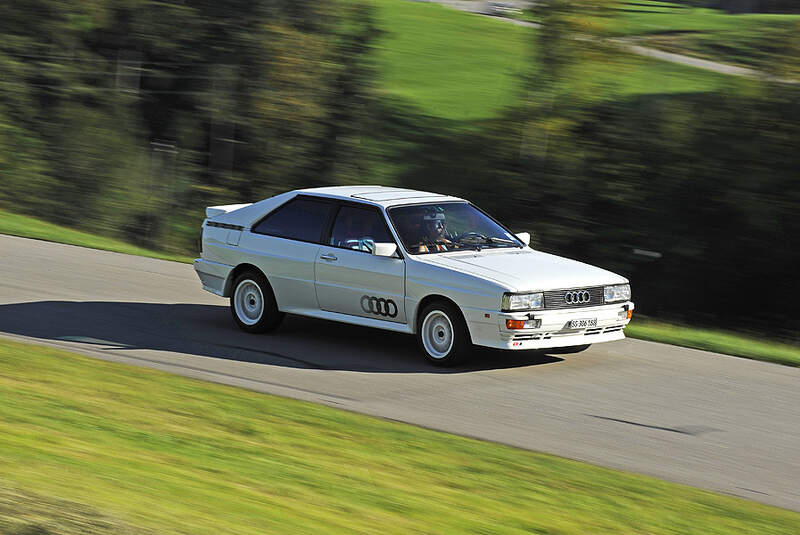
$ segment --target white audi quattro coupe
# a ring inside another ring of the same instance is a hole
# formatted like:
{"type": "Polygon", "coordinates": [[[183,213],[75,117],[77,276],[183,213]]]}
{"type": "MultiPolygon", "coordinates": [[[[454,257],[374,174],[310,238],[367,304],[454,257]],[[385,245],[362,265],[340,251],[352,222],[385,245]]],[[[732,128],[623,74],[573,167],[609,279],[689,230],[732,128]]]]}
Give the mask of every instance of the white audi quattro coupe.
{"type": "Polygon", "coordinates": [[[264,332],[277,328],[285,313],[289,313],[414,334],[428,360],[441,366],[458,362],[473,345],[515,350],[546,349],[561,353],[579,352],[593,343],[621,340],[634,308],[627,279],[606,270],[531,249],[529,233],[516,234],[464,199],[439,194],[381,186],[338,186],[291,191],[255,203],[208,207],[203,225],[201,256],[193,264],[205,290],[230,299],[231,314],[239,327],[248,332],[264,332]]]}

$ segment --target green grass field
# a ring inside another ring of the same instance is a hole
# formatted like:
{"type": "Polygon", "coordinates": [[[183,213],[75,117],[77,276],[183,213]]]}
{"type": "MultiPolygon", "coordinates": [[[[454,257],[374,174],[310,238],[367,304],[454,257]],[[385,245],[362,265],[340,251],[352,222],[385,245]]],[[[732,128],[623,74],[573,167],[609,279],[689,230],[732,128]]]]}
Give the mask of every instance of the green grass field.
{"type": "Polygon", "coordinates": [[[0,341],[0,532],[21,534],[64,533],[254,534],[275,533],[423,533],[682,534],[795,534],[800,514],[700,490],[550,456],[368,417],[321,406],[183,378],[156,371],[94,360],[54,349],[0,341]],[[86,523],[87,530],[60,530],[66,507],[72,509],[71,522],[86,523]]]}
{"type": "MultiPolygon", "coordinates": [[[[468,122],[495,117],[518,99],[522,76],[530,71],[536,30],[428,3],[394,0],[371,0],[376,5],[379,25],[385,33],[377,44],[376,64],[380,91],[387,97],[399,99],[425,115],[451,121],[468,122]]],[[[732,82],[731,77],[693,68],[631,55],[596,60],[580,67],[580,80],[591,87],[584,92],[601,98],[605,94],[608,98],[651,93],[677,93],[711,91],[727,88],[732,82]]]]}
{"type": "Polygon", "coordinates": [[[434,4],[392,0],[372,0],[377,8],[378,23],[384,34],[377,43],[376,60],[379,76],[379,88],[385,95],[400,99],[416,107],[425,114],[446,119],[465,120],[481,119],[494,116],[502,108],[515,102],[520,79],[529,63],[529,42],[532,38],[529,29],[499,21],[487,19],[434,4]]]}

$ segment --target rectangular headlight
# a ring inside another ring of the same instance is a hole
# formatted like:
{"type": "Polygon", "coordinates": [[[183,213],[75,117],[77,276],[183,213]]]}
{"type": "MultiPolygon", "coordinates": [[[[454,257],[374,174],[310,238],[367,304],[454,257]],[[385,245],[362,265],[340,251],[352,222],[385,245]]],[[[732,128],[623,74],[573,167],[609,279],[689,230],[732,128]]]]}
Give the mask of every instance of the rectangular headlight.
{"type": "Polygon", "coordinates": [[[604,286],[604,303],[610,303],[630,300],[631,296],[630,284],[619,284],[621,285],[604,286]]]}
{"type": "Polygon", "coordinates": [[[543,305],[543,293],[540,292],[536,293],[530,293],[520,294],[504,293],[502,301],[502,311],[520,311],[537,309],[541,309],[543,305]]]}

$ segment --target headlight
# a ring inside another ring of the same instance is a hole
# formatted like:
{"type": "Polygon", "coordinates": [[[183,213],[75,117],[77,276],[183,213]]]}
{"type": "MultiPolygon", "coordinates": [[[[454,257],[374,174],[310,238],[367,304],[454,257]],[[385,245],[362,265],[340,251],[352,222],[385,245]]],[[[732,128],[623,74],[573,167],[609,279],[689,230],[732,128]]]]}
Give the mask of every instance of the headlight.
{"type": "Polygon", "coordinates": [[[501,307],[503,311],[519,311],[537,309],[543,308],[543,293],[539,292],[537,293],[516,294],[506,293],[503,295],[501,307]]]}
{"type": "Polygon", "coordinates": [[[605,303],[610,303],[630,300],[631,296],[630,284],[619,284],[621,285],[605,286],[604,289],[604,299],[605,303]]]}

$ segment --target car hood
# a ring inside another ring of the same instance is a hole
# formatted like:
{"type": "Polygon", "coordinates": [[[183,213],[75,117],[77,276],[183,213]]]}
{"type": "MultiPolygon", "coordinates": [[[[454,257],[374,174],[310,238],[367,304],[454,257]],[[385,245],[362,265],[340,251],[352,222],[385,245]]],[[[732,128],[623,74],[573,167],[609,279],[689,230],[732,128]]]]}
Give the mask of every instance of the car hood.
{"type": "Polygon", "coordinates": [[[510,291],[531,291],[574,288],[624,283],[628,282],[624,277],[603,269],[577,261],[526,248],[522,250],[489,250],[430,255],[416,258],[421,261],[492,280],[508,287],[510,291]]]}

